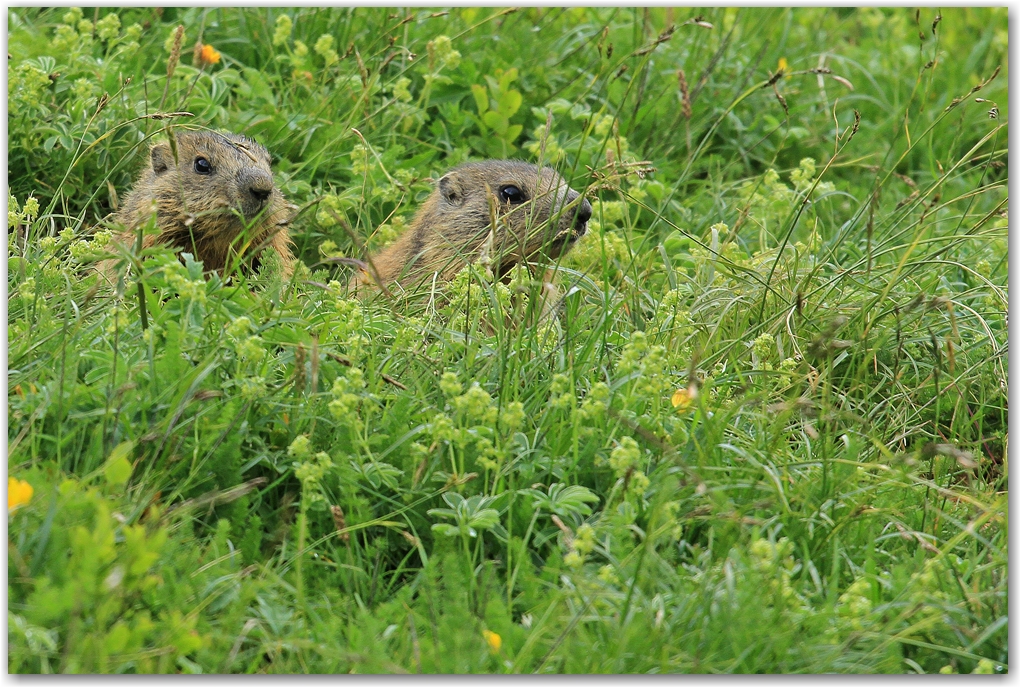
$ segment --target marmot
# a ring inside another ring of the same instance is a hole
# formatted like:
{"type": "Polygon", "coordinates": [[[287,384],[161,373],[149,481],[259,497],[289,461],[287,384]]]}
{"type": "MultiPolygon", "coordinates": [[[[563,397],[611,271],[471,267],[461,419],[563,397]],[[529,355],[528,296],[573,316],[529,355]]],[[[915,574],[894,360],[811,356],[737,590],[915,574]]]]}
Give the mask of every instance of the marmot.
{"type": "MultiPolygon", "coordinates": [[[[254,253],[250,261],[253,270],[259,266],[258,252],[264,249],[273,250],[280,257],[285,277],[292,274],[294,260],[286,227],[292,211],[274,183],[270,167],[270,154],[264,147],[247,137],[225,132],[194,131],[176,134],[177,153],[176,161],[169,143],[158,143],[150,149],[150,164],[141,174],[114,219],[126,228],[117,240],[130,244],[136,240],[138,227],[146,224],[155,210],[158,233],[144,236],[143,247],[164,243],[192,254],[208,270],[222,274],[231,255],[254,253]]],[[[98,268],[109,275],[115,262],[107,259],[98,268]]]]}
{"type": "Polygon", "coordinates": [[[586,231],[592,212],[590,203],[568,185],[556,171],[520,161],[489,160],[456,167],[440,178],[434,191],[417,213],[410,228],[393,243],[373,256],[351,283],[355,292],[363,285],[390,285],[394,282],[407,289],[438,275],[441,280],[448,281],[466,264],[488,254],[494,275],[502,278],[514,265],[540,255],[553,260],[567,252],[586,231]]]}

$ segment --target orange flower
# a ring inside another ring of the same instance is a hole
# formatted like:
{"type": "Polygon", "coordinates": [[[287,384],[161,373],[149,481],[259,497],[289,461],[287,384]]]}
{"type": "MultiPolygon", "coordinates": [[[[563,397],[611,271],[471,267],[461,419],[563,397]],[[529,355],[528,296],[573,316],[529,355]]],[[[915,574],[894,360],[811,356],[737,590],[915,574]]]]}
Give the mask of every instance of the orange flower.
{"type": "Polygon", "coordinates": [[[33,487],[28,483],[9,476],[8,489],[8,505],[9,513],[21,506],[30,502],[33,494],[33,487]]]}
{"type": "Polygon", "coordinates": [[[692,387],[678,389],[673,395],[671,399],[671,404],[680,412],[685,412],[691,408],[693,402],[697,395],[696,390],[692,387]]]}
{"type": "Polygon", "coordinates": [[[200,53],[200,61],[204,64],[216,64],[220,62],[221,54],[211,45],[206,44],[202,46],[200,53]]]}
{"type": "Polygon", "coordinates": [[[496,633],[489,630],[483,630],[482,633],[489,647],[490,652],[494,654],[499,652],[502,644],[502,640],[499,634],[496,633]]]}

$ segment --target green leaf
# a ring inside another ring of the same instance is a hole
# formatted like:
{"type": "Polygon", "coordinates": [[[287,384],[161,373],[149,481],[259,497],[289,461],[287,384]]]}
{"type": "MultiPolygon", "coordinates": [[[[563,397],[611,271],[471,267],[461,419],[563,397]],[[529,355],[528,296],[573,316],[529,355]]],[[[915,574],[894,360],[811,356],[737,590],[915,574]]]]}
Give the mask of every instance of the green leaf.
{"type": "Polygon", "coordinates": [[[439,523],[431,525],[431,529],[437,533],[452,537],[459,535],[460,531],[456,526],[446,523],[439,523]]]}
{"type": "Polygon", "coordinates": [[[688,253],[691,242],[689,238],[678,231],[672,231],[663,241],[663,245],[668,255],[675,256],[679,253],[688,253]]]}
{"type": "Polygon", "coordinates": [[[127,441],[120,444],[114,448],[107,460],[104,467],[104,474],[109,485],[114,486],[122,485],[126,483],[130,477],[132,472],[132,466],[130,462],[127,458],[134,446],[134,441],[127,441]]]}
{"type": "Polygon", "coordinates": [[[487,508],[475,513],[467,523],[472,527],[481,530],[487,530],[491,528],[499,522],[499,515],[496,510],[487,508]]]}
{"type": "Polygon", "coordinates": [[[510,68],[499,78],[499,89],[503,91],[507,90],[510,84],[518,78],[518,72],[517,68],[510,68]]]}
{"type": "Polygon", "coordinates": [[[516,90],[510,90],[501,94],[499,101],[499,111],[507,117],[510,117],[518,111],[522,103],[523,98],[520,92],[516,90]]]}
{"type": "Polygon", "coordinates": [[[483,86],[476,84],[472,84],[471,88],[476,104],[477,109],[480,115],[484,115],[488,109],[488,95],[486,90],[483,86]]]}
{"type": "Polygon", "coordinates": [[[465,501],[465,498],[460,494],[456,492],[447,492],[443,494],[444,501],[453,508],[457,508],[459,505],[465,501]]]}
{"type": "Polygon", "coordinates": [[[509,120],[498,111],[490,110],[483,115],[483,121],[491,128],[501,135],[505,133],[509,124],[509,120]]]}
{"type": "Polygon", "coordinates": [[[586,487],[576,485],[566,486],[560,483],[555,483],[548,488],[548,495],[534,489],[523,490],[533,498],[533,505],[537,508],[562,516],[573,514],[584,516],[590,514],[593,510],[586,504],[599,502],[599,497],[586,487]]]}

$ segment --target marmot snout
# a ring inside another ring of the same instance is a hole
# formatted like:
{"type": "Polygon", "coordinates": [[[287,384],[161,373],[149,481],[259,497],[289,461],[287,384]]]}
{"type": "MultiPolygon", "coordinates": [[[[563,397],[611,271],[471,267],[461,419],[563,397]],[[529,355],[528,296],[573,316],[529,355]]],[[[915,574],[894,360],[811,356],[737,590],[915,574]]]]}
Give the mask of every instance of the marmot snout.
{"type": "MultiPolygon", "coordinates": [[[[147,223],[155,210],[158,235],[145,236],[143,247],[160,242],[190,253],[208,269],[222,274],[231,256],[250,255],[252,267],[257,268],[261,250],[272,250],[280,257],[285,275],[292,273],[293,263],[286,226],[291,212],[272,178],[269,152],[253,140],[236,134],[200,131],[177,134],[177,159],[168,143],[158,143],[150,149],[150,165],[141,174],[115,217],[127,230],[118,238],[127,243],[134,241],[138,227],[147,223]]],[[[113,261],[105,261],[99,268],[108,272],[113,261]]]]}
{"type": "Polygon", "coordinates": [[[366,283],[388,284],[395,281],[408,288],[436,274],[443,280],[449,280],[467,263],[488,254],[495,274],[502,277],[516,264],[541,256],[553,260],[567,252],[586,231],[592,212],[591,204],[567,184],[556,171],[519,161],[489,160],[459,166],[442,177],[431,195],[420,209],[407,232],[369,260],[368,274],[359,274],[352,283],[355,289],[366,283]]]}

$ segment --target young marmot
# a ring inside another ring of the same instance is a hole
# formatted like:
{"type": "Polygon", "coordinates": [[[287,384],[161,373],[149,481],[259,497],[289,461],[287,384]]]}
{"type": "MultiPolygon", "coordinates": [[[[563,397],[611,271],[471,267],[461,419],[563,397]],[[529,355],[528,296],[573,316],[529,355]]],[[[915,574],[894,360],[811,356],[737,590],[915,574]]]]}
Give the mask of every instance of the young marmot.
{"type": "Polygon", "coordinates": [[[592,212],[591,204],[568,185],[556,171],[519,161],[489,160],[459,166],[440,178],[434,191],[417,213],[410,228],[393,243],[369,259],[366,267],[353,279],[352,288],[356,291],[366,285],[390,285],[395,282],[405,289],[431,280],[434,273],[441,280],[449,280],[467,263],[488,254],[495,275],[502,277],[516,264],[540,255],[553,260],[567,252],[586,231],[592,212]]]}
{"type": "MultiPolygon", "coordinates": [[[[138,227],[146,225],[155,211],[158,233],[144,236],[143,247],[164,243],[192,254],[208,270],[222,274],[231,256],[248,255],[252,271],[259,266],[259,252],[270,249],[279,256],[285,277],[292,273],[294,260],[286,227],[292,211],[272,179],[269,151],[253,140],[236,134],[207,131],[195,131],[176,134],[177,151],[176,160],[169,143],[158,143],[150,149],[150,165],[141,174],[114,219],[126,228],[117,240],[131,245],[136,239],[138,227]]],[[[107,260],[99,265],[100,271],[110,275],[115,261],[107,260]]]]}

